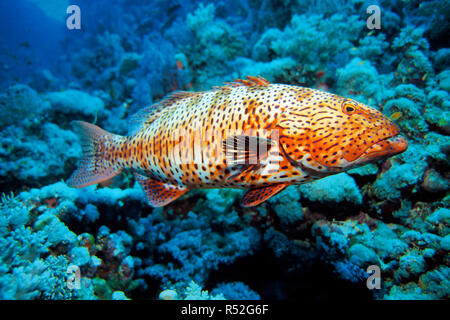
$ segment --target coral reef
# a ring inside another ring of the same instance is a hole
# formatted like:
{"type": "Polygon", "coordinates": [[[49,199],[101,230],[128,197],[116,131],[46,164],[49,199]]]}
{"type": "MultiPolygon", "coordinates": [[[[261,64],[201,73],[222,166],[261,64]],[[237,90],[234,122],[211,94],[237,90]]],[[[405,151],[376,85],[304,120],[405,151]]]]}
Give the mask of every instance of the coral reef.
{"type": "MultiPolygon", "coordinates": [[[[383,13],[381,30],[366,28],[367,10],[365,1],[236,1],[216,2],[110,1],[80,1],[83,12],[83,30],[66,31],[65,23],[54,22],[36,5],[43,26],[51,26],[55,33],[29,38],[18,24],[2,18],[12,33],[0,41],[3,74],[0,83],[0,157],[0,299],[160,299],[164,300],[247,299],[450,299],[450,155],[450,50],[448,40],[449,5],[444,1],[378,1],[383,13]],[[271,82],[308,86],[355,99],[375,107],[395,122],[410,143],[406,153],[300,186],[292,186],[257,207],[243,208],[238,203],[244,191],[235,189],[194,190],[164,208],[149,208],[143,191],[128,171],[98,185],[74,190],[65,183],[81,155],[81,144],[69,122],[82,119],[119,134],[127,134],[129,115],[176,90],[201,90],[248,75],[263,76],[271,82]],[[368,289],[369,266],[380,268],[381,288],[368,289]],[[50,49],[46,40],[55,42],[50,49]]],[[[29,5],[17,0],[15,9],[31,10],[29,5]]]]}

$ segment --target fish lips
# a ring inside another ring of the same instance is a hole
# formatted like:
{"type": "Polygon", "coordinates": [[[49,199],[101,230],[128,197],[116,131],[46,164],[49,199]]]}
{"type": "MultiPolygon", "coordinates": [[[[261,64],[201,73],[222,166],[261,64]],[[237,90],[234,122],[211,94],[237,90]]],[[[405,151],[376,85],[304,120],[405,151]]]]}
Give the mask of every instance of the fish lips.
{"type": "Polygon", "coordinates": [[[382,159],[396,155],[401,153],[407,150],[408,146],[408,142],[405,137],[400,135],[396,135],[379,141],[368,148],[364,152],[361,156],[359,162],[363,162],[363,163],[376,161],[382,159]]]}

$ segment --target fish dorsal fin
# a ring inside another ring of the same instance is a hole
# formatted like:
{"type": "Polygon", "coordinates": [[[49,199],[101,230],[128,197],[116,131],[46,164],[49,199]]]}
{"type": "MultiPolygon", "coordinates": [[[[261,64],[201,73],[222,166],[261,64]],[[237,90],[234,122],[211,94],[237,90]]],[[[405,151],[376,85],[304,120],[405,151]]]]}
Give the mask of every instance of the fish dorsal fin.
{"type": "Polygon", "coordinates": [[[244,207],[250,207],[255,206],[265,201],[271,197],[277,194],[285,189],[289,184],[285,183],[282,183],[270,186],[251,189],[245,194],[241,201],[241,205],[244,207]]]}
{"type": "Polygon", "coordinates": [[[128,121],[128,135],[133,135],[137,133],[143,126],[151,124],[159,115],[163,109],[159,104],[155,104],[147,107],[142,108],[132,115],[130,117],[128,121]]]}
{"type": "Polygon", "coordinates": [[[163,108],[167,107],[172,105],[179,100],[195,96],[199,94],[198,92],[182,91],[176,91],[169,94],[161,100],[158,104],[163,108]]]}
{"type": "Polygon", "coordinates": [[[269,151],[273,144],[271,140],[266,138],[256,136],[240,135],[235,135],[223,140],[223,149],[228,163],[233,164],[258,164],[262,161],[266,159],[269,151]]]}
{"type": "Polygon", "coordinates": [[[251,76],[247,76],[247,79],[235,79],[234,82],[229,83],[225,83],[226,85],[230,85],[234,87],[243,86],[253,87],[258,86],[266,86],[270,85],[270,82],[264,78],[260,76],[256,77],[251,76]]]}
{"type": "Polygon", "coordinates": [[[198,93],[194,92],[182,91],[175,91],[164,98],[159,102],[150,106],[142,108],[134,114],[129,118],[129,130],[128,134],[131,135],[135,134],[138,131],[144,126],[149,125],[156,119],[161,116],[162,113],[175,104],[179,100],[197,95],[198,93]]]}
{"type": "Polygon", "coordinates": [[[271,83],[269,81],[264,78],[260,76],[256,77],[251,76],[247,76],[247,78],[246,80],[242,79],[235,79],[234,82],[237,86],[241,85],[248,86],[252,86],[250,87],[257,86],[267,86],[271,83]]]}
{"type": "Polygon", "coordinates": [[[143,188],[146,194],[148,200],[150,204],[154,207],[161,207],[166,205],[170,203],[188,191],[188,189],[161,182],[145,176],[135,173],[136,178],[143,188]]]}

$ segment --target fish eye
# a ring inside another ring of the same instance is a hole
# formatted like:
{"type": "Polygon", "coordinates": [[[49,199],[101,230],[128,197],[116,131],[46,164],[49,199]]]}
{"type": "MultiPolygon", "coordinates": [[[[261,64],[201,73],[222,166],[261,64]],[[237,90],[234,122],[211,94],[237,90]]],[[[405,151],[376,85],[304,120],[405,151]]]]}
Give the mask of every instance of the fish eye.
{"type": "Polygon", "coordinates": [[[348,100],[344,100],[344,101],[342,104],[342,109],[344,113],[349,114],[349,115],[354,113],[357,109],[357,103],[353,101],[348,100]]]}

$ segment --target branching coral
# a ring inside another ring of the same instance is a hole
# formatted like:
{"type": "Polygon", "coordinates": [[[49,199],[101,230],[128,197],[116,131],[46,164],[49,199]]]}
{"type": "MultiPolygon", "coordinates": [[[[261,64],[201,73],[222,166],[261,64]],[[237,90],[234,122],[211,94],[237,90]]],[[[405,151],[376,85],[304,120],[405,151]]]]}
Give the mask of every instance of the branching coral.
{"type": "MultiPolygon", "coordinates": [[[[335,271],[331,279],[366,292],[367,266],[375,265],[381,269],[382,289],[369,292],[377,299],[449,299],[449,190],[450,146],[449,128],[450,50],[444,36],[448,4],[443,1],[429,1],[420,5],[410,1],[381,1],[382,21],[380,30],[366,29],[365,1],[231,1],[225,3],[197,2],[145,4],[141,1],[120,1],[105,8],[103,2],[83,1],[83,11],[98,18],[83,25],[85,31],[67,39],[58,61],[43,62],[31,72],[33,64],[23,67],[27,74],[17,72],[17,65],[29,64],[28,56],[42,49],[27,42],[8,44],[1,49],[4,91],[0,95],[3,116],[0,120],[0,186],[2,191],[15,191],[18,196],[3,196],[0,206],[0,299],[113,299],[146,298],[176,299],[256,299],[270,297],[297,298],[312,277],[325,277],[316,270],[327,268],[335,271]],[[374,106],[395,122],[409,142],[409,150],[392,158],[300,186],[292,186],[255,208],[242,208],[238,203],[244,191],[235,189],[193,190],[165,208],[153,209],[146,204],[144,193],[128,172],[97,187],[74,189],[59,181],[68,177],[80,155],[81,146],[70,125],[71,120],[83,120],[96,123],[113,132],[126,134],[128,127],[126,118],[140,108],[158,101],[171,91],[208,88],[246,75],[263,76],[272,82],[311,87],[332,92],[374,106]],[[81,274],[80,289],[70,289],[67,284],[70,266],[77,266],[81,274]],[[8,51],[18,47],[16,58],[8,51]],[[258,274],[262,261],[267,268],[258,274]],[[263,272],[276,274],[273,279],[263,272]]],[[[323,292],[308,290],[308,294],[323,297],[323,292]]],[[[327,282],[326,295],[333,289],[327,282]]]]}

